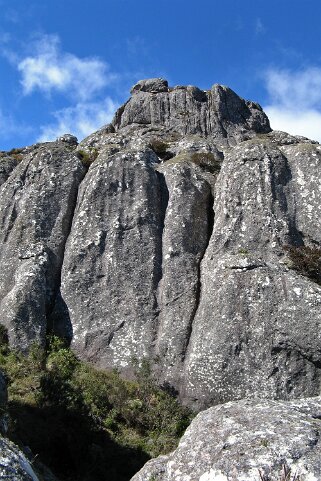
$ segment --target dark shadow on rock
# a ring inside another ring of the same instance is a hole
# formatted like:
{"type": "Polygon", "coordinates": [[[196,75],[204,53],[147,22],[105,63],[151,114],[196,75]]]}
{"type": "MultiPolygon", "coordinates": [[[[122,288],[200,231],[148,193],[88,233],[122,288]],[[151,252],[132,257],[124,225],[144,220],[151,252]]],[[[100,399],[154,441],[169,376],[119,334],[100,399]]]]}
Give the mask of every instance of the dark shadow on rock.
{"type": "Polygon", "coordinates": [[[9,408],[10,414],[15,422],[10,438],[20,446],[28,446],[34,456],[51,469],[54,474],[62,481],[96,481],[100,480],[117,481],[128,481],[150,458],[141,450],[121,446],[112,439],[106,430],[96,428],[93,420],[83,415],[67,410],[62,407],[39,407],[27,405],[16,402],[11,402],[9,408]]]}
{"type": "Polygon", "coordinates": [[[47,321],[47,332],[54,335],[67,340],[70,345],[73,335],[73,330],[68,307],[63,298],[59,289],[57,294],[55,303],[54,307],[52,311],[48,316],[47,321]]]}

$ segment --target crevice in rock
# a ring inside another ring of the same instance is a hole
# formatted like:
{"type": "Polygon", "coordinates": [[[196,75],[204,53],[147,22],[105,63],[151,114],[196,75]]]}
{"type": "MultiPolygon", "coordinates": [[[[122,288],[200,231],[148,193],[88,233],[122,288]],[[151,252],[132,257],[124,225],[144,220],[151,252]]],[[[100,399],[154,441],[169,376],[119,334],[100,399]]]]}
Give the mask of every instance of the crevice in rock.
{"type": "MultiPolygon", "coordinates": [[[[158,259],[156,263],[156,269],[157,271],[155,277],[155,290],[156,294],[155,301],[155,309],[158,315],[160,311],[160,307],[159,290],[161,281],[163,277],[163,238],[165,223],[166,213],[168,205],[169,199],[169,193],[166,181],[164,174],[156,170],[156,174],[159,182],[160,204],[161,209],[159,231],[159,237],[160,241],[159,246],[159,252],[158,259]]],[[[154,336],[156,340],[157,333],[155,330],[154,336]]]]}
{"type": "MultiPolygon", "coordinates": [[[[65,254],[66,245],[71,232],[72,225],[78,201],[78,196],[80,187],[84,181],[88,172],[89,167],[84,165],[85,169],[82,177],[74,189],[71,190],[68,200],[68,205],[70,205],[70,214],[67,212],[62,222],[64,226],[65,236],[58,256],[54,261],[56,264],[56,274],[53,280],[53,290],[49,300],[47,300],[46,314],[47,324],[47,334],[55,334],[65,338],[69,341],[71,341],[72,333],[72,329],[67,307],[62,298],[60,292],[62,279],[61,278],[65,254]],[[56,328],[55,324],[58,320],[59,326],[56,328]]],[[[49,262],[48,267],[50,269],[53,262],[49,262]]]]}
{"type": "Polygon", "coordinates": [[[280,151],[280,155],[283,163],[281,174],[281,178],[277,179],[275,174],[272,170],[274,165],[274,159],[270,159],[271,190],[273,199],[272,210],[273,214],[278,218],[278,213],[274,209],[275,205],[278,205],[287,221],[289,233],[289,242],[291,245],[300,246],[304,245],[303,235],[297,228],[295,221],[296,217],[296,205],[295,198],[293,198],[293,204],[292,213],[288,202],[285,190],[292,180],[292,172],[286,156],[280,151]],[[278,192],[277,190],[277,186],[281,186],[282,190],[278,192]]]}
{"type": "Polygon", "coordinates": [[[202,254],[200,257],[197,268],[197,282],[194,307],[190,317],[189,323],[186,335],[186,344],[183,350],[182,355],[182,362],[184,362],[188,348],[191,337],[193,327],[193,323],[197,313],[200,303],[202,287],[201,276],[201,264],[203,259],[205,255],[213,232],[215,215],[214,208],[214,198],[210,190],[210,193],[208,198],[207,211],[207,219],[208,225],[207,240],[206,245],[202,254]]]}

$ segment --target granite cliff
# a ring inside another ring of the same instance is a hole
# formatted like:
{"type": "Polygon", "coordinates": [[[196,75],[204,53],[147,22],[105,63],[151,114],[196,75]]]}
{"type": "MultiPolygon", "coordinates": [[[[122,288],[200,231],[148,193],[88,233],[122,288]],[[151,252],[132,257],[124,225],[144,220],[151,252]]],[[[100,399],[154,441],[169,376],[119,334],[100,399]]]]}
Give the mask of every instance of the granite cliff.
{"type": "Polygon", "coordinates": [[[191,86],[170,88],[164,79],[148,79],[133,86],[131,97],[116,113],[113,121],[78,144],[73,136],[65,135],[52,142],[1,153],[0,178],[0,307],[1,321],[8,329],[10,344],[25,351],[34,341],[43,345],[48,331],[67,338],[79,356],[104,368],[116,367],[131,376],[133,358],[150,360],[159,382],[176,390],[185,403],[198,408],[248,397],[286,400],[319,395],[321,379],[321,287],[316,281],[292,269],[288,247],[320,249],[321,146],[315,141],[271,130],[268,119],[258,104],[242,99],[227,87],[215,85],[207,92],[191,86]]]}

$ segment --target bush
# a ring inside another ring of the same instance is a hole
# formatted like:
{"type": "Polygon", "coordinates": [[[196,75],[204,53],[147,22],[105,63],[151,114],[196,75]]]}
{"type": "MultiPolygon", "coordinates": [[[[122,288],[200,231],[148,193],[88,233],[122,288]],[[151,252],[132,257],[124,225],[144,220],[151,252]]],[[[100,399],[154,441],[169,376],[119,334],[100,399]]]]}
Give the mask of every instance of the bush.
{"type": "MultiPolygon", "coordinates": [[[[0,367],[5,373],[9,381],[9,413],[12,419],[10,435],[11,439],[22,446],[30,446],[33,453],[39,455],[39,459],[50,467],[55,474],[63,481],[89,481],[93,479],[104,479],[122,481],[129,479],[150,457],[169,452],[175,448],[181,435],[191,420],[193,414],[182,406],[167,392],[157,387],[154,382],[148,361],[136,362],[136,381],[130,381],[123,379],[117,370],[103,371],[79,360],[73,352],[57,336],[49,339],[47,351],[33,345],[27,357],[9,349],[8,345],[0,354],[0,367]]],[[[0,330],[0,340],[2,331],[5,344],[6,342],[5,330],[0,330]]]]}
{"type": "Polygon", "coordinates": [[[21,148],[14,148],[9,151],[8,150],[8,155],[12,157],[18,162],[20,162],[23,158],[22,151],[25,149],[21,148]]]}
{"type": "Polygon", "coordinates": [[[152,139],[149,144],[149,146],[156,154],[159,157],[163,160],[167,160],[172,159],[173,155],[172,153],[168,151],[169,147],[169,145],[165,142],[161,140],[157,139],[152,139]]]}
{"type": "Polygon", "coordinates": [[[285,246],[285,248],[291,261],[290,267],[297,271],[301,274],[309,278],[315,282],[321,285],[321,247],[314,247],[302,246],[298,247],[292,246],[285,246]]]}
{"type": "Polygon", "coordinates": [[[216,158],[213,153],[209,152],[196,152],[191,154],[191,161],[205,170],[209,171],[210,173],[214,174],[219,172],[221,167],[221,160],[216,158]]]}
{"type": "Polygon", "coordinates": [[[83,165],[88,167],[95,161],[99,154],[98,150],[95,148],[91,148],[89,153],[84,150],[78,150],[76,154],[83,164],[83,165]]]}

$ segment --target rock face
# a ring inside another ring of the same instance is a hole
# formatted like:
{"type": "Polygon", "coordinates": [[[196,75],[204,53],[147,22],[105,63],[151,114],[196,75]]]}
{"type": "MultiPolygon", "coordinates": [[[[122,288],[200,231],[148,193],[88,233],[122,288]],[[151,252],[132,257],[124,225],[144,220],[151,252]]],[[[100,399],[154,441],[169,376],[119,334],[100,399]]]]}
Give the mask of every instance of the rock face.
{"type": "Polygon", "coordinates": [[[38,481],[38,478],[34,472],[29,462],[21,451],[11,442],[4,438],[0,437],[0,479],[6,479],[10,481],[38,481]]]}
{"type": "Polygon", "coordinates": [[[277,480],[284,479],[281,474],[288,473],[286,479],[300,479],[300,481],[318,481],[321,477],[321,449],[320,445],[321,411],[321,398],[310,398],[299,401],[261,401],[245,400],[237,402],[231,402],[213,407],[199,414],[194,420],[183,436],[178,447],[173,453],[151,460],[133,477],[131,481],[144,481],[153,479],[159,481],[240,481],[277,480]]]}
{"type": "Polygon", "coordinates": [[[321,384],[321,338],[320,319],[321,287],[291,268],[287,245],[320,247],[321,146],[316,142],[271,130],[268,119],[259,105],[242,99],[227,87],[216,85],[206,92],[191,86],[170,88],[164,78],[139,81],[133,88],[130,100],[116,112],[113,122],[86,138],[78,146],[74,136],[64,135],[55,142],[37,145],[23,150],[13,158],[11,153],[2,155],[0,198],[1,241],[0,246],[0,305],[2,322],[9,328],[10,343],[25,350],[34,341],[43,343],[48,330],[67,338],[78,354],[104,368],[118,367],[130,375],[133,357],[149,359],[159,382],[177,390],[184,402],[197,408],[246,397],[291,399],[319,395],[321,384]]]}
{"type": "Polygon", "coordinates": [[[227,146],[252,136],[254,132],[259,133],[265,133],[270,131],[269,121],[258,104],[241,99],[229,88],[216,84],[208,91],[204,91],[192,86],[185,87],[179,86],[169,89],[166,81],[162,79],[150,79],[136,83],[131,91],[134,95],[126,104],[117,111],[113,122],[116,132],[127,126],[137,125],[150,126],[158,128],[163,126],[182,135],[191,134],[211,135],[217,144],[227,146]]]}
{"type": "Polygon", "coordinates": [[[0,277],[0,306],[1,322],[7,327],[11,344],[23,350],[27,349],[32,342],[44,342],[47,330],[47,317],[56,296],[60,281],[60,272],[64,254],[65,243],[69,233],[78,186],[85,173],[85,168],[68,144],[60,141],[54,143],[35,146],[22,153],[22,158],[0,190],[0,262],[1,266],[0,277]]]}

